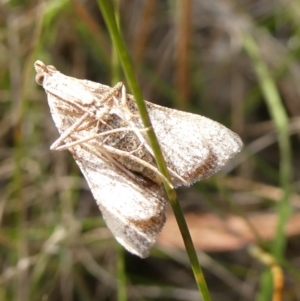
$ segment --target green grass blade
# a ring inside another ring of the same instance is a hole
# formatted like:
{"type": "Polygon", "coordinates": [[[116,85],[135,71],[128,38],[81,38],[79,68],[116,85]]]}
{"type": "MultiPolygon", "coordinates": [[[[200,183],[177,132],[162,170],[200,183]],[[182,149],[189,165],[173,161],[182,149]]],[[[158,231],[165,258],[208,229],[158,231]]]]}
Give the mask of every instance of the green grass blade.
{"type": "MultiPolygon", "coordinates": [[[[289,203],[289,199],[291,191],[290,185],[292,169],[291,150],[288,128],[288,117],[271,74],[259,51],[258,47],[254,39],[249,35],[244,37],[244,47],[252,61],[253,65],[260,87],[268,108],[269,112],[274,123],[278,134],[278,139],[280,154],[280,162],[279,179],[283,194],[281,201],[278,204],[278,216],[279,218],[275,237],[272,246],[272,253],[279,263],[283,261],[286,243],[286,236],[284,232],[284,229],[291,212],[291,207],[289,203]]],[[[262,289],[266,292],[271,290],[272,286],[266,279],[262,284],[262,289]]]]}

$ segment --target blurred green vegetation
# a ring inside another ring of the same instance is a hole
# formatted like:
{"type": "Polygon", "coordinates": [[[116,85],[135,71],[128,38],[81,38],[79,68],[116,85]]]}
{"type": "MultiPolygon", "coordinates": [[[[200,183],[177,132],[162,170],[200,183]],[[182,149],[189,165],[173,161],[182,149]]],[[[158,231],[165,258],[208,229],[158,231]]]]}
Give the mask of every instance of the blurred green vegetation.
{"type": "MultiPolygon", "coordinates": [[[[199,259],[205,267],[205,274],[213,300],[279,300],[280,282],[285,283],[282,300],[300,300],[299,235],[295,230],[290,238],[284,230],[289,223],[289,217],[295,215],[299,209],[300,171],[299,151],[300,113],[299,12],[300,4],[296,1],[270,1],[188,0],[184,1],[120,0],[120,26],[135,67],[144,98],[154,103],[204,115],[227,126],[240,135],[246,145],[243,153],[230,162],[223,172],[205,181],[179,191],[182,207],[223,217],[227,214],[236,214],[247,220],[250,213],[260,214],[277,213],[278,220],[274,237],[257,239],[260,249],[243,247],[237,250],[207,253],[209,258],[199,250],[199,259]],[[282,273],[284,278],[273,285],[273,280],[282,273]]],[[[33,62],[39,59],[68,75],[108,84],[112,81],[111,42],[98,6],[97,1],[54,0],[44,1],[16,1],[2,0],[0,4],[0,189],[0,300],[44,300],[116,300],[118,291],[117,268],[118,247],[103,221],[91,194],[72,157],[68,152],[51,152],[49,146],[59,136],[50,115],[44,91],[34,82],[33,62]]],[[[167,250],[158,243],[149,259],[142,260],[126,253],[125,264],[128,300],[199,300],[191,269],[187,263],[185,251],[175,246],[167,250]]]]}

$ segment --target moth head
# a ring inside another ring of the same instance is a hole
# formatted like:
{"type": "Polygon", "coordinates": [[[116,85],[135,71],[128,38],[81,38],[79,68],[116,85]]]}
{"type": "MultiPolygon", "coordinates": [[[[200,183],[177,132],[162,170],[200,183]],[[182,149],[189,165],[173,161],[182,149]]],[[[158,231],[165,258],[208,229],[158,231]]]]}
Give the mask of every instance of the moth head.
{"type": "Polygon", "coordinates": [[[42,62],[38,60],[37,60],[34,65],[34,67],[37,73],[35,77],[36,82],[40,85],[43,85],[44,80],[46,75],[48,75],[52,74],[52,73],[57,71],[55,67],[51,65],[47,65],[47,66],[42,62]]]}

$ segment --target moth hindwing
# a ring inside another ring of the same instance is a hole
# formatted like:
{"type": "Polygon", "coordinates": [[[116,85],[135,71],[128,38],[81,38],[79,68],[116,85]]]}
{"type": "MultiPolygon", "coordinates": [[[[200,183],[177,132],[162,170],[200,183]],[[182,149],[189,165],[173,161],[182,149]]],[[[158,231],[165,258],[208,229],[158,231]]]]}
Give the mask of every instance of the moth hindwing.
{"type": "MultiPolygon", "coordinates": [[[[147,257],[165,221],[165,212],[166,202],[162,186],[162,179],[166,180],[158,170],[144,129],[133,97],[127,94],[124,87],[121,83],[112,88],[101,84],[86,80],[81,80],[63,75],[52,66],[47,66],[39,60],[35,64],[37,83],[43,86],[46,92],[52,117],[61,136],[53,144],[51,148],[56,150],[69,149],[85,177],[108,226],[118,241],[129,251],[141,257],[147,257]]],[[[164,155],[174,186],[187,185],[205,178],[215,173],[242,148],[242,142],[237,135],[222,125],[202,116],[163,107],[146,102],[151,121],[164,155]]]]}

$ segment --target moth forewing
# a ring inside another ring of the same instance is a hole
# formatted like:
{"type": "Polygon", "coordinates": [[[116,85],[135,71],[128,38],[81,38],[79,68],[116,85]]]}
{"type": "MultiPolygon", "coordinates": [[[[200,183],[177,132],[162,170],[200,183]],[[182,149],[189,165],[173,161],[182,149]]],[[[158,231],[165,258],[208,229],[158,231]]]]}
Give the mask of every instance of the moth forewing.
{"type": "MultiPolygon", "coordinates": [[[[147,106],[151,121],[165,158],[168,167],[173,170],[187,182],[190,184],[208,177],[220,170],[223,166],[241,150],[243,144],[239,136],[224,126],[214,121],[203,116],[184,112],[163,107],[147,102],[147,106]]],[[[184,185],[184,183],[180,183],[173,176],[174,186],[184,185]]]]}
{"type": "MultiPolygon", "coordinates": [[[[118,241],[129,251],[141,257],[146,257],[154,243],[165,221],[165,210],[166,202],[164,197],[164,193],[161,186],[149,181],[135,181],[108,159],[103,154],[98,148],[102,141],[98,139],[75,145],[69,148],[86,179],[96,201],[108,226],[118,241]]],[[[73,125],[77,122],[80,127],[83,122],[88,122],[92,128],[91,117],[81,120],[87,110],[78,105],[71,106],[68,101],[61,97],[59,92],[53,89],[54,84],[52,76],[44,73],[43,86],[46,91],[52,116],[57,127],[63,138],[65,143],[70,144],[78,140],[78,135],[83,138],[89,136],[91,129],[79,130],[73,125]]],[[[98,121],[94,120],[94,127],[98,121]]],[[[70,94],[70,89],[64,90],[69,92],[70,94]]],[[[67,95],[62,93],[63,97],[67,95]]],[[[80,103],[79,99],[76,103],[80,103]]]]}
{"type": "Polygon", "coordinates": [[[134,181],[123,172],[119,168],[109,161],[105,160],[81,146],[77,145],[71,152],[85,177],[96,201],[109,228],[117,240],[129,251],[141,257],[148,257],[149,251],[155,242],[156,238],[162,227],[165,221],[165,209],[166,203],[162,187],[152,183],[145,183],[134,181]]]}
{"type": "MultiPolygon", "coordinates": [[[[118,241],[129,251],[142,257],[146,257],[165,221],[165,209],[166,203],[161,183],[162,177],[158,170],[133,97],[125,93],[125,89],[120,89],[121,85],[113,88],[86,80],[80,80],[63,75],[52,66],[47,66],[38,60],[35,64],[37,82],[42,85],[47,93],[51,114],[61,136],[53,145],[53,149],[62,149],[66,147],[70,150],[86,179],[108,226],[118,241]],[[128,130],[118,131],[123,128],[128,130]]],[[[166,108],[146,102],[151,121],[161,146],[173,181],[176,186],[187,185],[207,177],[216,172],[241,149],[242,143],[239,137],[224,126],[207,118],[197,115],[166,108]]]]}

